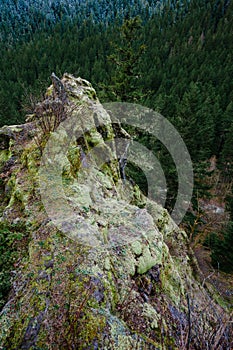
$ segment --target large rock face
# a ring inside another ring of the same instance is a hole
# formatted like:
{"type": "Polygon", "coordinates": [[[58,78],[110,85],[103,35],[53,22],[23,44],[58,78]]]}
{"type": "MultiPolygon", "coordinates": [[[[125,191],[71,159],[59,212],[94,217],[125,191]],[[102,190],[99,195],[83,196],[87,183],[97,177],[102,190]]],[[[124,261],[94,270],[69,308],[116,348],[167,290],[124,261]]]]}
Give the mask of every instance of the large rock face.
{"type": "Polygon", "coordinates": [[[119,135],[130,138],[120,125],[112,125],[110,117],[97,99],[94,89],[87,81],[65,74],[60,82],[53,75],[53,84],[48,88],[45,100],[37,106],[34,114],[29,116],[26,125],[3,127],[0,132],[1,208],[1,232],[15,234],[14,249],[17,253],[17,260],[12,259],[11,274],[11,289],[1,312],[0,349],[192,349],[230,349],[230,331],[227,313],[217,302],[218,297],[205,281],[199,282],[197,265],[188,246],[186,234],[178,228],[164,209],[152,201],[146,202],[137,187],[124,182],[120,177],[117,149],[113,139],[119,135]]]}

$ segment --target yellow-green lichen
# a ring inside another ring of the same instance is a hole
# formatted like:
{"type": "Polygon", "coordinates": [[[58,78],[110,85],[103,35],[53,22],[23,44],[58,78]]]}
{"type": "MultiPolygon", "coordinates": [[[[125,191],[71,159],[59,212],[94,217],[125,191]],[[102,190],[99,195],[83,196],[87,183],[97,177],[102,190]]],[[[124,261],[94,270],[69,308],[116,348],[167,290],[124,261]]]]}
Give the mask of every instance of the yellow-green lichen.
{"type": "Polygon", "coordinates": [[[135,255],[141,255],[142,253],[143,246],[142,246],[141,242],[137,241],[133,241],[131,247],[132,245],[132,250],[135,255]]]}
{"type": "Polygon", "coordinates": [[[137,272],[140,274],[142,274],[146,272],[156,264],[161,262],[161,260],[160,256],[154,256],[152,255],[150,250],[149,247],[145,246],[144,245],[142,254],[138,259],[138,265],[137,272]]]}

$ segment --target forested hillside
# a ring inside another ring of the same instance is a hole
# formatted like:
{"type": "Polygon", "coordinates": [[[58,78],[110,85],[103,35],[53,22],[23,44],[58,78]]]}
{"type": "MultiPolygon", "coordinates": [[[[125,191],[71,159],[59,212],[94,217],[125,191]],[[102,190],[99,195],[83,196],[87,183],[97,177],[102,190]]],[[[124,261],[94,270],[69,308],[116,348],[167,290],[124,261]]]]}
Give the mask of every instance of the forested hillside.
{"type": "Polygon", "coordinates": [[[96,0],[36,0],[2,0],[0,6],[0,28],[1,38],[9,44],[19,41],[31,39],[36,31],[49,30],[57,23],[62,22],[65,26],[69,21],[73,21],[79,25],[89,18],[93,23],[101,23],[106,26],[112,23],[117,17],[120,21],[126,16],[132,17],[139,15],[146,21],[148,17],[155,13],[159,13],[166,0],[159,1],[157,0],[131,0],[127,1],[123,0],[114,0],[110,2],[105,0],[98,1],[96,0]]]}
{"type": "MultiPolygon", "coordinates": [[[[0,31],[2,39],[0,45],[1,52],[0,61],[1,72],[0,85],[0,125],[22,123],[26,112],[32,111],[37,100],[42,98],[41,93],[48,84],[48,78],[53,70],[59,77],[66,71],[91,81],[103,102],[116,99],[139,103],[158,111],[172,122],[181,134],[190,152],[195,170],[195,183],[193,205],[196,211],[198,198],[205,197],[210,189],[208,179],[208,160],[214,156],[217,161],[217,166],[225,175],[219,181],[231,182],[233,171],[232,167],[233,147],[233,31],[232,23],[233,5],[231,0],[189,1],[100,1],[37,1],[32,4],[28,1],[2,1],[0,7],[1,13],[0,31]],[[124,37],[123,20],[130,25],[130,19],[139,16],[131,37],[124,37]],[[124,69],[124,62],[135,57],[139,54],[131,70],[124,75],[119,69],[124,69]],[[130,76],[129,91],[113,93],[121,82],[124,86],[130,76]]],[[[144,138],[144,143],[154,151],[159,152],[164,166],[168,173],[169,193],[167,207],[172,204],[177,188],[174,168],[165,151],[153,140],[144,138]]],[[[144,190],[143,176],[136,175],[140,186],[144,190]]],[[[193,213],[187,218],[194,224],[196,217],[193,213]]],[[[229,189],[227,194],[230,204],[232,195],[229,189]]],[[[131,175],[135,174],[135,169],[131,169],[131,175]]]]}

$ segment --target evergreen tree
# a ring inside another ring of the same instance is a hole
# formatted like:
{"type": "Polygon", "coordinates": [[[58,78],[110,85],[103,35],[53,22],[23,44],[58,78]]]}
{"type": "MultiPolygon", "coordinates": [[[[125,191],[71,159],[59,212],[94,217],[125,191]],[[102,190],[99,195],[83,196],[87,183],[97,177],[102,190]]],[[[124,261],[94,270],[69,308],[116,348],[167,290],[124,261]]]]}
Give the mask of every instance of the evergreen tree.
{"type": "Polygon", "coordinates": [[[116,100],[124,102],[132,102],[139,101],[142,97],[142,93],[138,85],[138,81],[141,77],[140,70],[139,66],[142,55],[145,50],[145,45],[138,42],[138,38],[140,34],[140,29],[142,28],[141,21],[140,17],[134,17],[136,18],[126,19],[120,29],[120,42],[119,46],[115,44],[115,52],[107,58],[113,63],[115,70],[111,78],[110,87],[108,87],[112,96],[111,99],[116,101],[116,100]]]}
{"type": "Polygon", "coordinates": [[[215,268],[218,268],[226,272],[233,272],[233,222],[230,222],[223,233],[223,237],[218,237],[215,233],[213,236],[213,244],[211,256],[212,260],[212,263],[215,268]]]}

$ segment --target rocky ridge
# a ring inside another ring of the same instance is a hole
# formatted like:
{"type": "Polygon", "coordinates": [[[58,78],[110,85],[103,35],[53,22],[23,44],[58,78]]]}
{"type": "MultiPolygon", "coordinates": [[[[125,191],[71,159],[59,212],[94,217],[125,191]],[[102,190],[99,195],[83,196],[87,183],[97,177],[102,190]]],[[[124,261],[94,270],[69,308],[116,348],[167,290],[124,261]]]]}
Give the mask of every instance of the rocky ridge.
{"type": "Polygon", "coordinates": [[[232,336],[230,317],[224,304],[208,283],[198,277],[198,267],[188,243],[186,234],[176,226],[166,210],[151,200],[146,200],[135,185],[122,181],[119,165],[119,151],[113,139],[122,135],[129,141],[129,135],[117,124],[112,123],[110,116],[100,103],[90,82],[65,73],[57,86],[55,81],[47,90],[45,100],[38,104],[34,113],[29,116],[27,124],[16,126],[4,126],[0,131],[1,206],[0,211],[2,232],[21,232],[14,244],[19,253],[11,268],[11,288],[0,315],[0,349],[210,349],[230,349],[232,336]],[[60,171],[60,183],[56,186],[56,179],[46,177],[49,163],[56,170],[49,175],[56,177],[56,171],[60,171]],[[56,149],[49,148],[51,138],[55,142],[56,149]],[[59,127],[64,121],[69,128],[59,127]],[[41,189],[48,195],[45,201],[41,189]],[[72,215],[66,216],[66,207],[72,215]]]}

